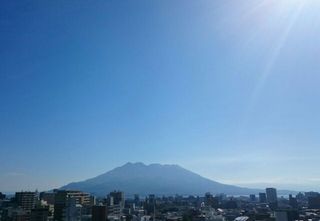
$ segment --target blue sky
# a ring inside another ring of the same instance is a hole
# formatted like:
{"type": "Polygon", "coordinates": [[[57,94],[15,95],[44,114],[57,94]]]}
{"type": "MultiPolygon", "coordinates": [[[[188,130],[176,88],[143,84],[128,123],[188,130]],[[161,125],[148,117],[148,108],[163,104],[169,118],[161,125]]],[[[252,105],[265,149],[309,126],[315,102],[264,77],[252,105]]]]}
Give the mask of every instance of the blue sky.
{"type": "Polygon", "coordinates": [[[320,134],[320,13],[320,3],[316,0],[243,0],[239,1],[217,0],[210,1],[168,0],[141,0],[133,1],[103,0],[94,2],[82,1],[2,1],[0,9],[1,44],[0,53],[0,191],[31,190],[35,189],[44,190],[92,177],[129,161],[134,162],[178,164],[202,175],[221,182],[251,187],[275,186],[281,188],[304,190],[320,190],[319,154],[320,134]]]}

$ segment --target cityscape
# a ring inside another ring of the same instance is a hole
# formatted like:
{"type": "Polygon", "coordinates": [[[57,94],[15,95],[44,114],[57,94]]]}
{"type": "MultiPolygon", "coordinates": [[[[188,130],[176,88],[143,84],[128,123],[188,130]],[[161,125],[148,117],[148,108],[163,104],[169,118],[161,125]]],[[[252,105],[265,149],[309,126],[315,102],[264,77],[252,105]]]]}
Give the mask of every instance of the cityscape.
{"type": "Polygon", "coordinates": [[[320,0],[0,0],[0,221],[320,221],[320,0]]]}
{"type": "Polygon", "coordinates": [[[132,198],[127,198],[124,192],[117,190],[108,193],[103,197],[98,197],[81,191],[56,189],[48,192],[31,192],[27,191],[17,192],[10,197],[0,193],[0,211],[1,221],[250,221],[254,220],[269,221],[288,221],[301,220],[305,221],[318,220],[320,217],[320,193],[316,192],[300,192],[294,196],[290,194],[289,196],[278,196],[276,188],[266,188],[264,192],[247,196],[230,196],[222,193],[214,195],[208,192],[200,196],[191,195],[189,196],[175,195],[171,196],[159,196],[154,194],[150,194],[146,196],[140,196],[136,193],[132,198]]]}
{"type": "Polygon", "coordinates": [[[59,188],[48,191],[20,191],[13,194],[0,194],[0,221],[257,221],[293,221],[297,220],[306,221],[318,220],[320,216],[320,193],[312,191],[306,192],[301,192],[286,190],[278,190],[277,188],[253,189],[223,184],[203,177],[178,165],[146,164],[140,162],[134,163],[129,162],[100,175],[83,181],[70,183],[59,188]]]}

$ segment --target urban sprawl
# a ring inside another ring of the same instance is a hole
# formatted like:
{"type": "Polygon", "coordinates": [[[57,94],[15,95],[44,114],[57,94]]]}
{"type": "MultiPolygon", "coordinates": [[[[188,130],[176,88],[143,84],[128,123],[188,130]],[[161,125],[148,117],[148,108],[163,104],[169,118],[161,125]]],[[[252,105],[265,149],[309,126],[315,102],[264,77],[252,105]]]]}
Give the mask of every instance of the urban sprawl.
{"type": "Polygon", "coordinates": [[[306,192],[295,195],[283,196],[278,196],[276,188],[267,188],[265,192],[248,196],[228,196],[224,194],[220,194],[214,195],[210,193],[205,193],[204,196],[160,196],[151,194],[145,197],[141,197],[137,194],[131,197],[125,197],[125,193],[120,191],[115,191],[111,192],[104,197],[96,197],[88,193],[79,191],[63,190],[55,190],[48,192],[31,192],[27,191],[17,192],[11,196],[0,193],[0,220],[3,221],[252,221],[256,220],[267,221],[292,221],[296,220],[311,221],[320,220],[320,194],[316,192],[306,192]]]}

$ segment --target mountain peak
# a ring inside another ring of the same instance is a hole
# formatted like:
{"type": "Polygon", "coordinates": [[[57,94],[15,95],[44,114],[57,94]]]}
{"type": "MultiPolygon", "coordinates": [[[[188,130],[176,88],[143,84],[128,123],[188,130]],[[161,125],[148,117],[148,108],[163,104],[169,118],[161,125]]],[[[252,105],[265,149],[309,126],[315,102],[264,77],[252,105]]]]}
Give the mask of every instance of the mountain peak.
{"type": "Polygon", "coordinates": [[[139,165],[144,166],[179,166],[176,164],[164,164],[156,163],[146,164],[142,162],[128,162],[123,165],[124,166],[128,166],[137,165],[141,166],[139,165]]]}
{"type": "Polygon", "coordinates": [[[146,166],[144,163],[140,162],[133,162],[135,163],[131,162],[128,162],[121,167],[123,167],[138,166],[146,166]]]}
{"type": "Polygon", "coordinates": [[[164,164],[156,163],[146,164],[142,162],[127,162],[127,163],[120,167],[118,168],[127,168],[138,167],[157,168],[165,167],[168,168],[178,168],[183,169],[182,167],[176,164],[164,164]]]}

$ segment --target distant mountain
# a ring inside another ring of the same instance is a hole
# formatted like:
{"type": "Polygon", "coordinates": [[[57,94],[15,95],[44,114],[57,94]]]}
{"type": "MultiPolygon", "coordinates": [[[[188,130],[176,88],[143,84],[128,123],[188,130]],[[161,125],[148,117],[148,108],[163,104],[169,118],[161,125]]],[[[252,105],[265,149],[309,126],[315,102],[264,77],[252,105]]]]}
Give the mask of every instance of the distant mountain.
{"type": "Polygon", "coordinates": [[[177,194],[186,195],[202,195],[207,192],[216,193],[224,193],[230,195],[241,195],[256,194],[263,190],[245,188],[219,183],[203,177],[197,174],[183,168],[177,165],[166,165],[154,164],[146,165],[142,163],[128,163],[96,177],[84,181],[71,183],[60,188],[62,189],[79,190],[91,193],[100,196],[104,196],[109,192],[116,190],[120,190],[125,192],[127,196],[131,196],[134,194],[138,194],[144,196],[149,194],[164,195],[173,195],[177,194]]]}

